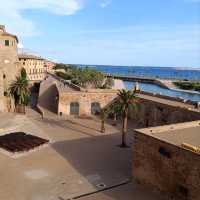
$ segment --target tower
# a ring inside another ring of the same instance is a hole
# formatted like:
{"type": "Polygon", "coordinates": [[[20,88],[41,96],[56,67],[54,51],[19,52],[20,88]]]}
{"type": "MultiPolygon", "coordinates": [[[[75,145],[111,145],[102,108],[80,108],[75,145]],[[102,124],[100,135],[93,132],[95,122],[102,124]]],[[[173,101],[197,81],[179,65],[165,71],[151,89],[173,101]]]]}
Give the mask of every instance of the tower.
{"type": "Polygon", "coordinates": [[[10,98],[8,94],[8,89],[10,84],[15,78],[18,72],[19,65],[18,62],[17,48],[18,40],[17,36],[14,35],[7,32],[4,25],[0,25],[0,111],[6,112],[7,111],[12,111],[14,107],[13,108],[12,101],[10,98]]]}

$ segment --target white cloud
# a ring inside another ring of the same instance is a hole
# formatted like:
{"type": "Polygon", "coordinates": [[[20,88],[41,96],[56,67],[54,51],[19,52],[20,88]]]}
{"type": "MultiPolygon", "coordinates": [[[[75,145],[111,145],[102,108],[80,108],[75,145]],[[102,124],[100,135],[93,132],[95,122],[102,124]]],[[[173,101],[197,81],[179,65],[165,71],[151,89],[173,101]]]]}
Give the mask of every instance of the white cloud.
{"type": "Polygon", "coordinates": [[[110,5],[112,2],[111,0],[106,0],[100,3],[100,7],[104,8],[110,5]]]}
{"type": "Polygon", "coordinates": [[[53,14],[60,15],[72,15],[74,14],[82,8],[85,0],[7,0],[0,4],[0,19],[1,19],[0,23],[1,23],[5,24],[7,28],[11,31],[12,31],[21,36],[31,36],[39,34],[39,32],[37,29],[35,24],[30,20],[26,18],[22,15],[22,12],[28,10],[42,10],[53,14]]]}
{"type": "Polygon", "coordinates": [[[18,43],[17,47],[19,48],[17,49],[23,49],[24,47],[25,46],[21,43],[18,43]]]}

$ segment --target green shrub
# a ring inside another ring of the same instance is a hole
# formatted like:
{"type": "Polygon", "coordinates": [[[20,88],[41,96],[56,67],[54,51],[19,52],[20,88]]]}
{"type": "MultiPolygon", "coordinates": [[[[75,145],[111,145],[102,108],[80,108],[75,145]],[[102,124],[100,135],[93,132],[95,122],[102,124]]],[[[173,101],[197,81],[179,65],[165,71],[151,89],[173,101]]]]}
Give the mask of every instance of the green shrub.
{"type": "Polygon", "coordinates": [[[181,82],[174,82],[174,83],[178,88],[186,90],[191,90],[200,91],[200,82],[183,82],[179,81],[181,82]]]}
{"type": "Polygon", "coordinates": [[[64,79],[71,80],[72,82],[73,83],[78,85],[82,87],[92,86],[93,87],[98,88],[102,86],[104,78],[104,75],[96,70],[88,67],[82,68],[78,67],[74,65],[67,65],[59,64],[57,65],[56,65],[55,69],[64,69],[65,71],[65,73],[61,72],[56,72],[56,75],[64,79]]]}

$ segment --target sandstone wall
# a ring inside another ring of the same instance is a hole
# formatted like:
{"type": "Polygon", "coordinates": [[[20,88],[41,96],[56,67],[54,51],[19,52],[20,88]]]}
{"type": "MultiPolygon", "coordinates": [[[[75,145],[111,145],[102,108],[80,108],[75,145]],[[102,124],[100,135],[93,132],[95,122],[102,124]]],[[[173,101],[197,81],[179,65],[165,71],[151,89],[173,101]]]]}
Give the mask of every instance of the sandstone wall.
{"type": "Polygon", "coordinates": [[[0,69],[0,112],[3,112],[4,111],[4,107],[3,96],[4,98],[3,91],[4,91],[3,84],[3,78],[2,74],[3,74],[0,69]]]}
{"type": "Polygon", "coordinates": [[[60,113],[61,112],[64,114],[69,115],[70,113],[70,103],[73,102],[79,102],[79,108],[80,106],[79,115],[91,115],[91,104],[94,102],[98,102],[102,108],[108,104],[110,102],[116,97],[116,92],[105,92],[101,91],[103,92],[79,92],[65,93],[60,95],[58,112],[60,113]]]}
{"type": "Polygon", "coordinates": [[[133,177],[137,180],[142,183],[149,184],[158,187],[159,189],[177,197],[177,199],[186,200],[199,200],[200,196],[200,155],[194,153],[180,148],[180,147],[169,144],[144,134],[135,132],[134,136],[133,153],[133,167],[132,171],[133,177]],[[169,156],[165,156],[160,153],[159,150],[161,147],[165,149],[169,156]]]}
{"type": "Polygon", "coordinates": [[[17,42],[15,37],[8,35],[3,34],[3,32],[0,32],[0,47],[1,45],[0,52],[0,99],[0,111],[4,112],[9,111],[14,111],[14,107],[13,100],[6,96],[8,93],[8,89],[10,85],[11,82],[15,79],[20,68],[18,61],[17,50],[17,42]],[[5,40],[9,40],[9,46],[5,46],[5,40]]]}
{"type": "Polygon", "coordinates": [[[58,96],[58,91],[57,82],[53,77],[49,76],[48,78],[47,76],[45,80],[41,82],[40,87],[38,101],[38,105],[53,112],[57,113],[58,109],[58,104],[57,100],[58,96]]]}
{"type": "Polygon", "coordinates": [[[199,120],[200,118],[200,112],[195,111],[169,105],[151,101],[143,99],[140,99],[138,107],[139,108],[135,111],[131,112],[130,116],[130,120],[135,127],[136,128],[152,127],[157,126],[170,124],[174,123],[178,123],[190,121],[199,120]]]}

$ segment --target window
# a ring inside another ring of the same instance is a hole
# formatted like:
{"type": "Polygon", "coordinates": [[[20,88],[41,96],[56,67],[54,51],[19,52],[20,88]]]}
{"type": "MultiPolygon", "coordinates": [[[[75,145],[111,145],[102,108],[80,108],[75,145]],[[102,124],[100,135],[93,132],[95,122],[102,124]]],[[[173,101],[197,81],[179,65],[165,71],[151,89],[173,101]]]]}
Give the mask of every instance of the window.
{"type": "Polygon", "coordinates": [[[9,46],[9,40],[5,40],[5,46],[9,46]]]}
{"type": "Polygon", "coordinates": [[[91,114],[96,115],[100,114],[101,108],[100,107],[100,103],[98,102],[92,102],[91,105],[91,114]]]}
{"type": "Polygon", "coordinates": [[[70,115],[79,115],[79,103],[77,102],[71,102],[70,105],[70,115]]]}

